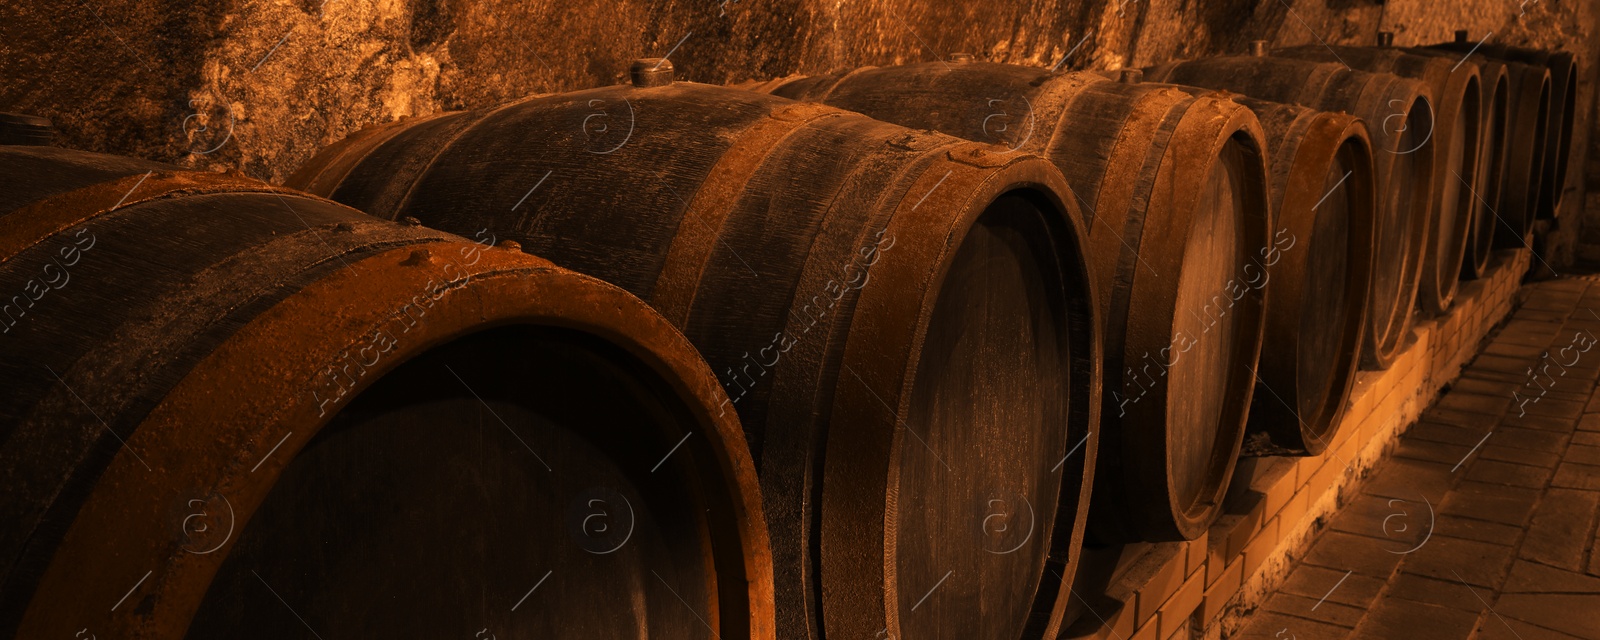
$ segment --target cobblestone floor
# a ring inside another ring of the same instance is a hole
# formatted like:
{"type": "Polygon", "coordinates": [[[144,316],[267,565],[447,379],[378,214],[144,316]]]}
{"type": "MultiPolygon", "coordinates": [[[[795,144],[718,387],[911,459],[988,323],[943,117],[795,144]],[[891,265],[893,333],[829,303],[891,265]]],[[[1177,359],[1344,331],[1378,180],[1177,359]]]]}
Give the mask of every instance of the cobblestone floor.
{"type": "Polygon", "coordinates": [[[1527,640],[1578,638],[1600,640],[1600,403],[1600,347],[1600,277],[1572,277],[1527,286],[1520,308],[1443,396],[1401,438],[1393,456],[1379,465],[1319,534],[1280,587],[1250,618],[1240,637],[1303,640],[1353,638],[1527,640]]]}

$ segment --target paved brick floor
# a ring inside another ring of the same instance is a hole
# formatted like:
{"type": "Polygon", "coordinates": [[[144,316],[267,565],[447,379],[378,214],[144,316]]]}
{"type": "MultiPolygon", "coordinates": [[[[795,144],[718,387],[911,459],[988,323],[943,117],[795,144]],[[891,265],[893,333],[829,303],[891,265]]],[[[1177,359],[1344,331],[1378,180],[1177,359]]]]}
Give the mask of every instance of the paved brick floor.
{"type": "Polygon", "coordinates": [[[1600,640],[1600,442],[1600,277],[1563,279],[1527,286],[1520,308],[1443,396],[1401,438],[1393,456],[1377,467],[1298,559],[1283,585],[1251,616],[1239,637],[1305,640],[1352,638],[1527,640],[1578,638],[1600,640]]]}

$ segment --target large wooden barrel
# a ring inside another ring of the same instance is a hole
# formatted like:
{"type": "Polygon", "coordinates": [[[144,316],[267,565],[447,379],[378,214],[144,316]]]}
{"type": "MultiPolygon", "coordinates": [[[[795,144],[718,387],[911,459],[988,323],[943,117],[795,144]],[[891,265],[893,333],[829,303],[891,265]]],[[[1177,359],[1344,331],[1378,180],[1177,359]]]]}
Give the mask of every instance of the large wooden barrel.
{"type": "Polygon", "coordinates": [[[1433,109],[1432,128],[1423,132],[1436,157],[1431,182],[1430,230],[1418,293],[1418,304],[1426,313],[1437,314],[1449,308],[1457,290],[1474,220],[1479,214],[1480,202],[1471,195],[1480,188],[1477,159],[1482,145],[1482,89],[1478,66],[1468,61],[1449,61],[1436,56],[1422,55],[1392,46],[1392,34],[1380,34],[1380,47],[1332,46],[1305,46],[1274,50],[1272,55],[1346,64],[1363,71],[1394,74],[1424,83],[1433,109]]]}
{"type": "Polygon", "coordinates": [[[1268,138],[1275,242],[1267,264],[1270,294],[1266,327],[1244,453],[1252,455],[1319,455],[1334,439],[1358,370],[1369,305],[1377,197],[1371,145],[1366,125],[1355,116],[1245,98],[1235,99],[1255,112],[1268,138]]]}
{"type": "Polygon", "coordinates": [[[56,148],[0,146],[0,282],[9,282],[0,337],[0,548],[4,560],[0,636],[23,638],[473,637],[649,638],[774,637],[771,567],[753,464],[713,375],[686,340],[648,306],[620,289],[508,248],[372,218],[344,206],[244,178],[56,148]]]}
{"type": "MultiPolygon", "coordinates": [[[[1465,281],[1484,277],[1494,250],[1494,239],[1499,228],[1506,225],[1498,212],[1501,192],[1508,172],[1507,158],[1514,140],[1509,137],[1511,122],[1511,87],[1506,65],[1502,62],[1473,54],[1467,60],[1478,66],[1481,84],[1481,143],[1477,160],[1477,187],[1467,195],[1476,200],[1478,208],[1472,223],[1466,258],[1463,262],[1461,276],[1465,281]]],[[[1417,47],[1411,51],[1432,55],[1446,55],[1458,60],[1461,54],[1417,47]]]]}
{"type": "Polygon", "coordinates": [[[1550,72],[1544,67],[1515,62],[1493,62],[1507,82],[1505,127],[1502,132],[1506,142],[1492,161],[1501,162],[1501,171],[1489,173],[1499,176],[1498,184],[1479,195],[1494,206],[1488,207],[1492,225],[1491,242],[1494,249],[1531,248],[1530,239],[1537,214],[1543,204],[1542,184],[1549,140],[1551,93],[1550,72]]]}
{"type": "Polygon", "coordinates": [[[1538,199],[1537,218],[1553,218],[1559,214],[1568,181],[1577,106],[1577,69],[1575,57],[1572,53],[1517,47],[1470,40],[1468,31],[1456,31],[1454,42],[1435,45],[1436,48],[1457,52],[1471,51],[1494,59],[1525,64],[1549,71],[1550,89],[1548,123],[1544,137],[1540,138],[1540,162],[1536,180],[1538,199]]]}
{"type": "Polygon", "coordinates": [[[1345,65],[1264,55],[1264,50],[1255,55],[1222,57],[1176,62],[1146,70],[1147,77],[1162,81],[1239,92],[1260,99],[1355,115],[1369,124],[1379,197],[1378,226],[1375,233],[1373,279],[1367,336],[1364,341],[1362,364],[1367,369],[1386,369],[1408,341],[1429,230],[1429,193],[1433,177],[1434,147],[1426,143],[1434,127],[1426,87],[1414,80],[1353,70],[1345,65]]]}
{"type": "Polygon", "coordinates": [[[1023,66],[951,61],[857,70],[767,84],[761,88],[783,96],[845,108],[883,120],[1043,154],[1061,168],[1090,218],[1090,248],[1105,295],[1107,388],[1102,448],[1091,516],[1091,535],[1102,541],[1173,540],[1197,538],[1217,514],[1240,448],[1263,324],[1261,252],[1269,250],[1263,135],[1251,111],[1226,99],[1196,95],[1176,87],[1138,82],[1136,73],[1122,83],[1091,73],[1057,73],[1023,66]]]}
{"type": "Polygon", "coordinates": [[[1060,172],[1040,158],[877,121],[845,111],[716,86],[670,82],[670,63],[635,62],[635,85],[532,98],[494,109],[392,123],[333,146],[301,170],[292,182],[387,218],[412,217],[444,230],[490,229],[566,267],[592,273],[638,294],[678,325],[720,373],[757,458],[774,549],[782,637],[1054,637],[1067,602],[1093,470],[1101,361],[1082,222],[1060,172]]]}

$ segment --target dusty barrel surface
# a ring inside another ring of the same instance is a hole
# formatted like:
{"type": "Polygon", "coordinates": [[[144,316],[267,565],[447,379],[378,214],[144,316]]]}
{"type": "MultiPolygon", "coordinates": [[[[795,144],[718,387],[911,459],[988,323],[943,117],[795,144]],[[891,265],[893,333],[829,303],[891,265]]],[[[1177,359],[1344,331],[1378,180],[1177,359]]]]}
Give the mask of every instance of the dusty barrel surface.
{"type": "Polygon", "coordinates": [[[1147,77],[1169,82],[1238,92],[1255,98],[1354,115],[1367,122],[1372,143],[1379,205],[1375,235],[1373,279],[1362,362],[1363,369],[1384,369],[1391,364],[1409,336],[1429,231],[1429,190],[1433,176],[1434,148],[1426,143],[1433,112],[1421,83],[1391,75],[1355,71],[1343,65],[1262,55],[1225,57],[1178,62],[1147,70],[1147,77]]]}
{"type": "Polygon", "coordinates": [[[1107,321],[1105,423],[1091,522],[1092,535],[1103,541],[1174,540],[1197,537],[1216,515],[1240,447],[1264,322],[1261,290],[1266,276],[1259,263],[1270,248],[1262,135],[1253,114],[1237,104],[1164,85],[1115,81],[1090,73],[1054,74],[1046,70],[1012,65],[956,62],[870,68],[769,84],[765,89],[779,95],[842,107],[883,120],[1043,154],[1062,169],[1089,218],[1091,252],[1100,278],[1107,321]]]}
{"type": "Polygon", "coordinates": [[[1236,101],[1252,109],[1261,122],[1269,144],[1274,242],[1267,264],[1270,292],[1265,334],[1244,452],[1258,455],[1317,455],[1333,442],[1358,369],[1369,303],[1377,197],[1371,147],[1366,125],[1353,116],[1239,97],[1236,101]]]}
{"type": "Polygon", "coordinates": [[[758,460],[776,564],[780,636],[789,637],[1037,637],[1054,635],[1067,602],[1093,471],[1100,368],[1096,313],[1076,205],[1059,172],[1040,158],[892,125],[841,110],[640,73],[636,84],[534,98],[492,110],[450,114],[376,128],[327,150],[297,175],[294,182],[385,218],[413,217],[446,231],[488,228],[559,264],[617,283],[645,299],[678,325],[719,373],[758,460]]]}
{"type": "MultiPolygon", "coordinates": [[[[1467,249],[1460,276],[1467,280],[1481,278],[1486,271],[1494,248],[1495,235],[1510,224],[1500,216],[1500,198],[1510,170],[1506,163],[1515,140],[1510,137],[1511,117],[1511,85],[1506,65],[1502,62],[1479,55],[1469,55],[1466,61],[1478,66],[1481,91],[1479,112],[1481,119],[1479,152],[1477,157],[1476,184],[1465,196],[1473,199],[1477,208],[1468,236],[1467,249]]],[[[1420,55],[1444,56],[1453,61],[1461,60],[1461,53],[1425,48],[1406,49],[1420,55]]]]}
{"type": "Polygon", "coordinates": [[[1471,195],[1481,189],[1478,158],[1482,144],[1482,89],[1479,68],[1471,62],[1418,54],[1392,46],[1352,47],[1303,46],[1273,51],[1272,55],[1346,64],[1363,71],[1392,74],[1423,82],[1432,107],[1432,128],[1422,132],[1427,146],[1433,147],[1434,165],[1429,191],[1431,200],[1429,232],[1417,298],[1421,309],[1433,315],[1448,309],[1459,286],[1461,272],[1474,223],[1482,208],[1479,200],[1471,195]]]}
{"type": "Polygon", "coordinates": [[[228,637],[469,636],[483,628],[505,637],[702,637],[774,637],[771,568],[753,464],[709,368],[666,320],[623,290],[521,253],[430,230],[382,221],[328,201],[236,176],[186,171],[143,161],[43,147],[0,147],[0,174],[20,188],[0,194],[0,280],[12,288],[0,309],[0,463],[0,549],[6,560],[0,626],[17,637],[228,637]]]}
{"type": "Polygon", "coordinates": [[[1471,41],[1467,32],[1458,31],[1454,42],[1434,45],[1434,48],[1456,52],[1474,52],[1492,59],[1523,64],[1548,71],[1550,78],[1548,124],[1540,146],[1542,153],[1536,180],[1538,195],[1537,218],[1551,218],[1559,214],[1568,179],[1577,107],[1577,68],[1575,56],[1571,53],[1471,41]]]}

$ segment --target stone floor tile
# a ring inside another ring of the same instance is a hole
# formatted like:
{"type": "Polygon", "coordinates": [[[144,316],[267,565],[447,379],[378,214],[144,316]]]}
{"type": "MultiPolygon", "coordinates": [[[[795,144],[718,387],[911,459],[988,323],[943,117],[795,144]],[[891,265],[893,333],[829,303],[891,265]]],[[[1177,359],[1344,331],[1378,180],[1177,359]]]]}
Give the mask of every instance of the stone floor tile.
{"type": "Polygon", "coordinates": [[[1418,438],[1406,438],[1401,440],[1393,455],[1398,457],[1453,465],[1465,457],[1471,450],[1471,446],[1442,443],[1418,438]]]}
{"type": "Polygon", "coordinates": [[[1435,501],[1449,490],[1454,481],[1450,472],[1450,465],[1398,458],[1393,458],[1383,464],[1362,489],[1365,494],[1416,501],[1423,496],[1435,501]]]}
{"type": "Polygon", "coordinates": [[[1554,477],[1551,482],[1551,486],[1555,487],[1591,490],[1600,490],[1600,466],[1584,465],[1564,462],[1557,469],[1554,477]]]}
{"type": "Polygon", "coordinates": [[[1394,544],[1378,539],[1335,531],[1327,531],[1316,540],[1304,558],[1306,564],[1341,571],[1353,571],[1358,574],[1386,580],[1400,563],[1401,556],[1388,551],[1394,544]]]}
{"type": "Polygon", "coordinates": [[[1526,415],[1519,416],[1515,406],[1500,422],[1501,427],[1512,427],[1558,433],[1564,435],[1572,433],[1574,424],[1572,418],[1554,417],[1536,411],[1536,406],[1545,403],[1542,399],[1539,403],[1528,403],[1526,415]]]}
{"type": "Polygon", "coordinates": [[[1484,354],[1516,358],[1520,360],[1533,360],[1541,356],[1547,350],[1545,345],[1524,345],[1505,340],[1496,339],[1488,344],[1483,351],[1484,354]]]}
{"type": "Polygon", "coordinates": [[[1279,593],[1284,593],[1318,599],[1326,597],[1327,601],[1350,606],[1365,608],[1376,598],[1385,586],[1384,581],[1350,572],[1300,564],[1291,573],[1279,589],[1279,593]]]}
{"type": "Polygon", "coordinates": [[[1439,399],[1435,406],[1441,409],[1486,413],[1498,415],[1503,413],[1512,405],[1512,398],[1509,393],[1492,395],[1481,395],[1458,390],[1453,390],[1439,399]]]}
{"type": "Polygon", "coordinates": [[[1394,577],[1387,591],[1383,594],[1385,598],[1397,598],[1441,606],[1477,614],[1486,610],[1485,604],[1467,585],[1455,580],[1442,580],[1403,572],[1394,577]]]}
{"type": "Polygon", "coordinates": [[[1503,397],[1508,400],[1507,408],[1513,391],[1520,387],[1515,383],[1466,377],[1462,377],[1453,382],[1450,388],[1452,393],[1461,392],[1489,396],[1503,397]]]}
{"type": "Polygon", "coordinates": [[[1269,611],[1354,629],[1366,612],[1366,607],[1354,607],[1315,597],[1298,596],[1281,592],[1270,597],[1263,607],[1269,611]]]}
{"type": "Polygon", "coordinates": [[[1474,430],[1480,433],[1486,432],[1501,422],[1514,419],[1519,413],[1517,407],[1513,406],[1502,417],[1501,414],[1490,414],[1453,410],[1434,407],[1424,411],[1422,420],[1433,422],[1440,422],[1474,430]]]}
{"type": "Polygon", "coordinates": [[[1350,630],[1343,627],[1285,615],[1268,611],[1259,611],[1248,618],[1246,625],[1239,633],[1228,640],[1320,640],[1343,640],[1350,637],[1350,630]]]}
{"type": "MultiPolygon", "coordinates": [[[[1530,416],[1539,416],[1557,418],[1564,422],[1578,418],[1583,413],[1584,403],[1546,395],[1539,402],[1530,404],[1525,408],[1530,416]]],[[[1565,388],[1561,383],[1566,382],[1570,387],[1573,380],[1569,379],[1571,375],[1565,375],[1557,379],[1555,386],[1550,387],[1552,391],[1565,388]]],[[[1507,415],[1514,415],[1518,412],[1513,407],[1507,415]]],[[[1566,428],[1570,429],[1570,424],[1563,424],[1566,428]]]]}
{"type": "Polygon", "coordinates": [[[1496,430],[1496,439],[1501,435],[1507,436],[1497,440],[1497,444],[1513,447],[1558,454],[1564,453],[1570,438],[1568,433],[1558,433],[1513,427],[1502,427],[1496,430]]]}
{"type": "Polygon", "coordinates": [[[1570,445],[1596,446],[1600,446],[1600,432],[1588,431],[1577,431],[1571,436],[1570,445]]]}
{"type": "Polygon", "coordinates": [[[1523,560],[1517,560],[1513,564],[1510,574],[1503,588],[1502,593],[1600,593],[1600,577],[1593,576],[1523,560]]]}
{"type": "Polygon", "coordinates": [[[1502,617],[1518,620],[1549,629],[1582,638],[1600,638],[1600,593],[1579,595],[1541,593],[1537,594],[1502,594],[1492,609],[1502,617]]]}
{"type": "Polygon", "coordinates": [[[1564,462],[1569,462],[1594,466],[1600,466],[1600,446],[1592,446],[1573,443],[1569,444],[1569,448],[1563,458],[1564,462]]]}
{"type": "Polygon", "coordinates": [[[1398,511],[1389,503],[1396,499],[1364,494],[1357,494],[1331,516],[1328,526],[1332,530],[1375,538],[1388,538],[1384,531],[1384,519],[1398,511]]]}
{"type": "MultiPolygon", "coordinates": [[[[1492,436],[1481,448],[1478,454],[1480,458],[1488,460],[1495,460],[1539,467],[1552,470],[1556,468],[1561,462],[1561,455],[1553,452],[1538,451],[1512,446],[1497,441],[1492,436]]],[[[1600,442],[1600,433],[1596,433],[1596,442],[1600,442]]]]}
{"type": "Polygon", "coordinates": [[[1442,514],[1437,516],[1437,520],[1433,529],[1433,534],[1451,537],[1505,545],[1514,545],[1523,533],[1522,527],[1470,518],[1442,514]]]}
{"type": "Polygon", "coordinates": [[[1525,525],[1537,503],[1540,492],[1531,489],[1473,482],[1467,482],[1446,497],[1438,506],[1437,511],[1442,514],[1460,516],[1521,527],[1525,525]]]}
{"type": "Polygon", "coordinates": [[[1508,619],[1490,614],[1481,617],[1478,630],[1472,640],[1596,640],[1592,638],[1580,638],[1546,629],[1513,619],[1508,619]]]}
{"type": "MultiPolygon", "coordinates": [[[[1519,557],[1574,571],[1584,571],[1586,552],[1591,540],[1596,515],[1600,508],[1600,492],[1557,488],[1551,488],[1544,493],[1519,550],[1519,557]]],[[[1596,624],[1600,627],[1600,617],[1596,624]]]]}
{"type": "Polygon", "coordinates": [[[1483,435],[1490,430],[1484,429],[1470,429],[1445,423],[1425,421],[1412,426],[1404,435],[1402,441],[1417,439],[1456,445],[1470,448],[1482,439],[1483,435]]]}
{"type": "Polygon", "coordinates": [[[1477,626],[1478,618],[1476,614],[1441,606],[1395,599],[1384,599],[1372,608],[1363,623],[1357,627],[1354,636],[1358,638],[1420,640],[1466,640],[1477,626]]]}
{"type": "Polygon", "coordinates": [[[1462,377],[1466,378],[1514,384],[1514,388],[1518,388],[1527,383],[1528,376],[1525,371],[1519,373],[1515,372],[1505,372],[1487,369],[1481,369],[1467,368],[1462,371],[1462,377]]]}
{"type": "Polygon", "coordinates": [[[1464,582],[1479,587],[1496,588],[1507,574],[1515,552],[1513,547],[1439,536],[1435,536],[1418,550],[1406,556],[1400,568],[1402,572],[1448,581],[1464,582]]]}
{"type": "Polygon", "coordinates": [[[1477,459],[1467,464],[1465,479],[1472,481],[1536,489],[1544,487],[1548,482],[1552,474],[1552,469],[1493,460],[1477,459]]]}

